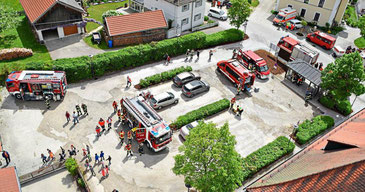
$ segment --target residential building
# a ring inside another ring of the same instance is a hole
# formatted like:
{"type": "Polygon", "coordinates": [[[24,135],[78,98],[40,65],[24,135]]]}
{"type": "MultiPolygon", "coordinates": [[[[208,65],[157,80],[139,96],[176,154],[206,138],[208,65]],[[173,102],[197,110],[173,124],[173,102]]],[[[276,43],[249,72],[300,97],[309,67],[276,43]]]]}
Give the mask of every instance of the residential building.
{"type": "Polygon", "coordinates": [[[105,18],[105,39],[107,43],[112,42],[112,46],[118,46],[136,44],[147,43],[153,41],[158,41],[166,38],[166,33],[168,26],[164,14],[162,10],[158,10],[156,11],[151,11],[139,13],[135,13],[126,15],[114,16],[105,18]]]}
{"type": "Polygon", "coordinates": [[[365,188],[365,123],[365,108],[332,130],[316,141],[305,148],[293,157],[277,167],[247,188],[247,192],[259,192],[263,191],[267,192],[276,191],[284,192],[299,191],[325,191],[362,192],[365,188]]]}
{"type": "Polygon", "coordinates": [[[297,10],[299,16],[303,17],[306,21],[311,22],[317,22],[318,25],[325,26],[328,22],[331,26],[334,22],[341,23],[344,14],[347,6],[348,0],[277,0],[276,7],[277,11],[283,8],[291,7],[297,10]]]}
{"type": "Polygon", "coordinates": [[[43,41],[61,38],[71,35],[84,33],[85,23],[83,22],[82,15],[84,11],[78,2],[74,0],[41,0],[43,1],[35,0],[19,0],[24,9],[26,15],[31,25],[32,29],[37,39],[42,42],[43,41]]]}
{"type": "Polygon", "coordinates": [[[21,188],[20,183],[17,172],[16,167],[6,167],[0,169],[0,191],[3,192],[21,192],[21,188]]]}
{"type": "Polygon", "coordinates": [[[190,30],[195,27],[200,25],[204,23],[205,5],[205,0],[130,0],[131,8],[136,11],[141,12],[151,10],[161,10],[164,12],[167,22],[171,23],[171,27],[176,29],[176,33],[180,33],[183,31],[190,30]],[[145,8],[141,9],[142,5],[145,8]]]}

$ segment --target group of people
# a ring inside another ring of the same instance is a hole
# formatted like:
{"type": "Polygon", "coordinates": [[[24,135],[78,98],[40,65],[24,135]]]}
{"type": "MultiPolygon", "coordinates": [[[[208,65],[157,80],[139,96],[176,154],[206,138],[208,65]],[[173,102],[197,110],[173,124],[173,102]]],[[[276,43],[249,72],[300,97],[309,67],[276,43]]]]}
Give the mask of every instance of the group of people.
{"type": "MultiPolygon", "coordinates": [[[[80,108],[79,104],[76,104],[75,108],[76,110],[75,112],[74,110],[72,116],[74,125],[77,125],[75,124],[79,123],[79,117],[83,115],[87,116],[88,114],[87,108],[86,104],[82,103],[80,108]],[[81,109],[82,107],[82,111],[81,109]],[[82,112],[83,110],[83,114],[82,112]]],[[[67,122],[68,123],[71,119],[71,115],[67,110],[65,114],[67,122]]]]}
{"type": "Polygon", "coordinates": [[[217,8],[222,9],[222,8],[224,5],[223,6],[224,3],[219,0],[212,0],[212,2],[211,6],[214,7],[215,7],[216,3],[217,4],[217,8]]]}
{"type": "Polygon", "coordinates": [[[297,85],[297,86],[302,85],[305,80],[306,79],[302,76],[296,73],[294,73],[291,78],[292,83],[298,84],[297,85]]]}
{"type": "Polygon", "coordinates": [[[97,135],[95,136],[100,137],[101,135],[101,133],[106,131],[106,123],[108,127],[108,132],[112,127],[112,118],[110,117],[109,116],[106,122],[104,122],[106,121],[102,118],[99,119],[98,124],[99,125],[96,125],[96,133],[97,135]]]}
{"type": "Polygon", "coordinates": [[[192,60],[195,53],[196,53],[197,59],[199,59],[200,53],[200,51],[198,50],[194,51],[194,50],[187,49],[185,61],[187,61],[189,58],[190,55],[190,62],[192,60]]]}
{"type": "Polygon", "coordinates": [[[88,146],[87,145],[87,149],[83,149],[83,155],[85,160],[85,164],[84,165],[86,169],[86,171],[88,170],[91,172],[92,176],[96,176],[96,174],[94,170],[94,167],[97,165],[102,165],[101,170],[102,178],[104,178],[108,177],[112,159],[110,155],[105,159],[106,154],[102,151],[100,151],[100,154],[96,153],[95,152],[94,160],[94,164],[92,167],[91,163],[92,159],[90,154],[90,150],[88,146]],[[108,161],[108,165],[105,165],[104,161],[108,161]]]}
{"type": "Polygon", "coordinates": [[[243,111],[243,109],[241,105],[240,105],[236,102],[236,98],[234,97],[233,97],[230,102],[230,106],[229,109],[231,109],[236,115],[240,117],[243,111]]]}
{"type": "MultiPolygon", "coordinates": [[[[54,153],[49,149],[47,149],[47,152],[48,156],[44,155],[44,153],[41,153],[41,159],[43,163],[43,165],[47,163],[52,162],[56,159],[54,153]]],[[[59,153],[60,159],[59,157],[59,162],[62,162],[66,160],[66,154],[65,150],[61,145],[60,148],[61,152],[59,153]]],[[[68,149],[69,155],[69,157],[71,157],[77,154],[77,150],[75,146],[71,144],[71,146],[69,150],[68,149]]]]}
{"type": "Polygon", "coordinates": [[[317,69],[321,71],[323,70],[323,64],[321,61],[320,63],[316,62],[313,66],[317,69]]]}

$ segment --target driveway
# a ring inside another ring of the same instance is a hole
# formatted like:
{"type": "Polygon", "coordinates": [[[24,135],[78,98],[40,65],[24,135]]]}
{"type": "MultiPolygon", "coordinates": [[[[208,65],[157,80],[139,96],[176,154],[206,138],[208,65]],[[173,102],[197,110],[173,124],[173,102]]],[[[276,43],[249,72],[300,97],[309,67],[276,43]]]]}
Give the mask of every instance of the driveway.
{"type": "Polygon", "coordinates": [[[74,35],[60,39],[52,40],[48,41],[47,40],[45,44],[53,60],[63,58],[67,58],[83,56],[100,54],[101,53],[105,52],[104,50],[96,49],[89,46],[84,42],[81,35],[74,35]]]}

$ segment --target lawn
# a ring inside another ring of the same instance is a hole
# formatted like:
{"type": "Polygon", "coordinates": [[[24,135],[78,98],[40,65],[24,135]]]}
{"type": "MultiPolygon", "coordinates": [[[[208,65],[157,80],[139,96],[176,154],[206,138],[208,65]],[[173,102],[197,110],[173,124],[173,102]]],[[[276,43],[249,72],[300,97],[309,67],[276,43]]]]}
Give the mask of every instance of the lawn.
{"type": "Polygon", "coordinates": [[[1,4],[4,5],[8,6],[12,8],[17,11],[23,11],[23,9],[19,1],[20,0],[1,0],[1,4]]]}
{"type": "MultiPolygon", "coordinates": [[[[17,63],[24,63],[33,61],[44,60],[51,60],[51,58],[48,52],[48,51],[44,45],[40,45],[36,40],[33,34],[25,16],[20,16],[22,17],[22,21],[18,27],[7,30],[4,32],[0,34],[1,35],[0,42],[0,49],[7,48],[19,47],[24,48],[29,48],[33,50],[33,56],[26,58],[21,58],[11,61],[7,61],[8,63],[12,62],[17,63]]],[[[0,61],[1,62],[6,62],[4,61],[0,61]]]]}
{"type": "Polygon", "coordinates": [[[91,47],[98,49],[110,49],[107,45],[107,44],[104,39],[103,36],[100,44],[96,44],[92,42],[92,35],[91,35],[87,37],[86,37],[83,39],[87,45],[88,44],[91,47]]]}
{"type": "MultiPolygon", "coordinates": [[[[89,14],[88,18],[92,18],[102,23],[103,23],[102,16],[103,13],[109,10],[116,10],[117,8],[124,7],[125,3],[129,2],[126,0],[126,1],[114,3],[109,3],[97,5],[93,5],[88,8],[87,11],[89,14]]],[[[89,32],[95,29],[99,26],[98,24],[89,22],[86,26],[86,31],[89,32]]]]}
{"type": "Polygon", "coordinates": [[[365,38],[361,37],[360,37],[356,39],[355,38],[354,44],[359,48],[365,48],[365,38]]]}

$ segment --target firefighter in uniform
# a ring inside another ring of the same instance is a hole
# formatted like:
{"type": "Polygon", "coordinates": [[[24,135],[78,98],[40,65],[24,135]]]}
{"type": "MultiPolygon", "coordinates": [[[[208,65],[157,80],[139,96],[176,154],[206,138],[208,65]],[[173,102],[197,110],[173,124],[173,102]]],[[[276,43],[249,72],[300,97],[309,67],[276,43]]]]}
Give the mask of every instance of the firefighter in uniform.
{"type": "Polygon", "coordinates": [[[122,117],[120,109],[117,110],[118,121],[121,122],[121,115],[122,117]]]}
{"type": "Polygon", "coordinates": [[[127,151],[127,155],[125,156],[129,156],[129,153],[132,157],[133,155],[131,149],[131,144],[129,144],[131,143],[127,144],[125,148],[127,151]]]}
{"type": "Polygon", "coordinates": [[[49,96],[46,96],[45,99],[45,103],[47,107],[47,109],[50,109],[50,100],[49,96]]]}
{"type": "Polygon", "coordinates": [[[84,115],[88,115],[87,108],[86,104],[82,103],[81,107],[84,113],[84,115]]]}
{"type": "Polygon", "coordinates": [[[122,129],[121,132],[119,134],[121,140],[121,144],[125,143],[124,142],[124,132],[122,129]]]}
{"type": "Polygon", "coordinates": [[[101,128],[99,126],[96,126],[96,130],[95,128],[97,135],[98,138],[100,136],[101,128]]]}
{"type": "Polygon", "coordinates": [[[125,122],[127,120],[126,115],[126,111],[127,110],[123,109],[122,122],[123,126],[125,122]]]}
{"type": "Polygon", "coordinates": [[[105,122],[101,117],[99,121],[100,122],[98,122],[102,129],[102,131],[105,131],[105,122]]]}
{"type": "Polygon", "coordinates": [[[128,139],[128,143],[131,144],[132,142],[132,133],[130,129],[127,134],[128,139]]]}
{"type": "Polygon", "coordinates": [[[77,104],[75,107],[79,117],[80,115],[81,117],[82,113],[80,106],[77,104]]]}
{"type": "Polygon", "coordinates": [[[112,125],[112,121],[111,117],[108,117],[107,121],[108,127],[108,132],[110,130],[112,125]]]}
{"type": "Polygon", "coordinates": [[[114,110],[114,113],[117,112],[118,108],[117,102],[115,100],[112,105],[114,110]]]}

